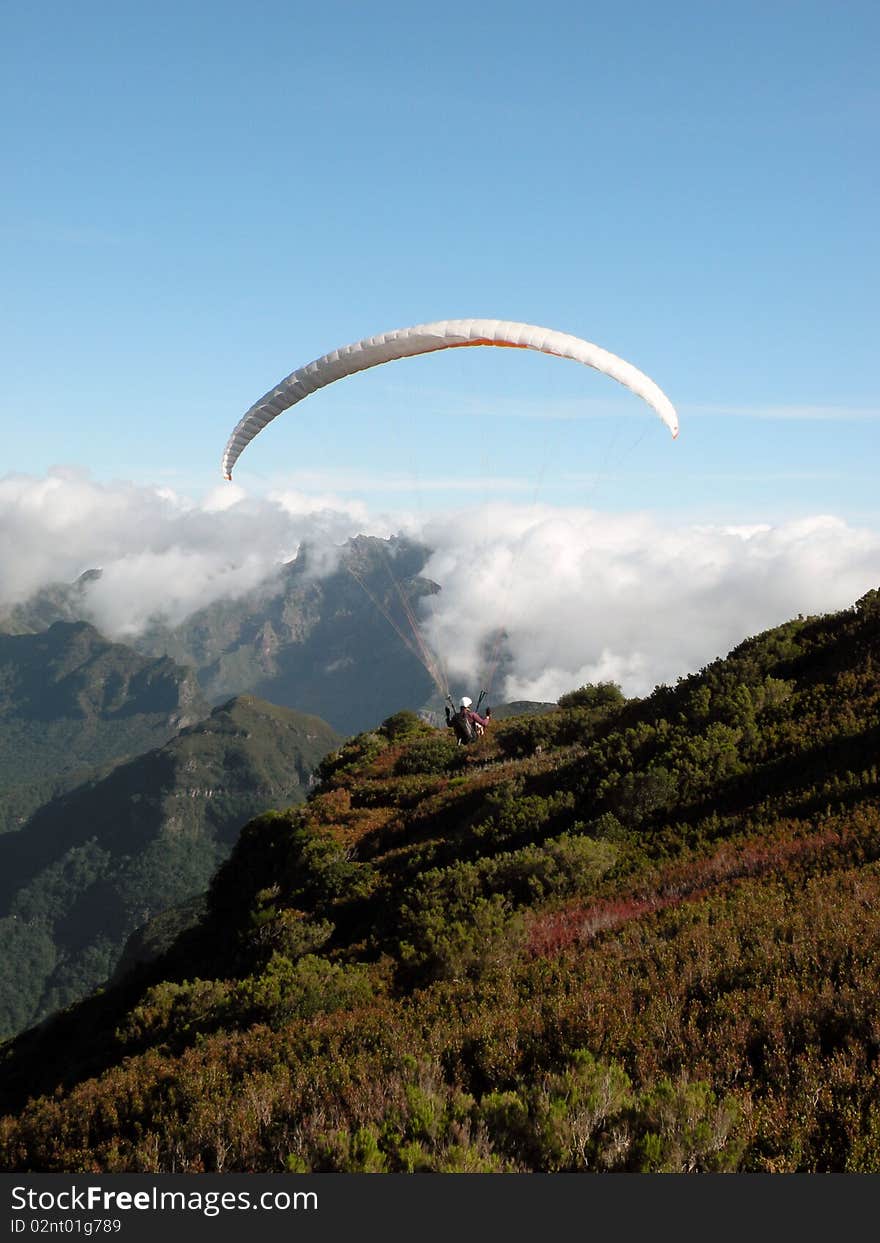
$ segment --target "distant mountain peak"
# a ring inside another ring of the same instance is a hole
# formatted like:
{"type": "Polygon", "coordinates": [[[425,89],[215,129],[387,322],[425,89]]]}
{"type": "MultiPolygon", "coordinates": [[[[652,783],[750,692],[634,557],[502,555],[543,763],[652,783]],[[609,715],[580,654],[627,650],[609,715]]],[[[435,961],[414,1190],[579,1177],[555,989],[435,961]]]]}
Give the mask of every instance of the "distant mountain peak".
{"type": "MultiPolygon", "coordinates": [[[[214,601],[173,627],[158,619],[127,643],[144,655],[167,658],[196,670],[201,690],[210,702],[224,701],[236,693],[249,692],[267,700],[320,716],[344,734],[370,727],[403,704],[417,708],[429,699],[434,685],[419,656],[420,645],[412,630],[421,600],[440,591],[440,586],[422,575],[431,550],[409,536],[356,535],[341,545],[301,544],[296,556],[244,596],[214,601]]],[[[73,659],[75,637],[80,655],[109,642],[92,627],[88,591],[103,572],[95,568],[84,571],[74,583],[50,585],[0,619],[0,633],[25,634],[51,633],[51,640],[65,640],[67,660],[73,659]]]]}

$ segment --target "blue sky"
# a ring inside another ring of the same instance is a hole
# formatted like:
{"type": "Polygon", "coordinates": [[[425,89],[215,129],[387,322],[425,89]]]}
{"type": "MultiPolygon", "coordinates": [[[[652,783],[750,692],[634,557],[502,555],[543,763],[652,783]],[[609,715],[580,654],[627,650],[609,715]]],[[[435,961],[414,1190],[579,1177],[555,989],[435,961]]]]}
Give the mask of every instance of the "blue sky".
{"type": "Polygon", "coordinates": [[[291,483],[386,505],[458,506],[465,494],[624,510],[642,507],[692,521],[770,522],[821,512],[878,528],[877,237],[880,8],[874,2],[598,3],[368,4],[354,3],[9,3],[0,24],[3,190],[0,206],[3,365],[0,392],[6,471],[41,475],[57,463],[88,467],[97,479],[173,485],[197,496],[216,486],[224,440],[244,409],[282,375],[337,345],[408,323],[473,314],[525,320],[581,335],[628,358],[658,381],[679,408],[683,432],[677,444],[633,398],[602,377],[560,361],[478,349],[405,362],[341,383],[273,424],[244,454],[236,480],[254,493],[291,483]]]}

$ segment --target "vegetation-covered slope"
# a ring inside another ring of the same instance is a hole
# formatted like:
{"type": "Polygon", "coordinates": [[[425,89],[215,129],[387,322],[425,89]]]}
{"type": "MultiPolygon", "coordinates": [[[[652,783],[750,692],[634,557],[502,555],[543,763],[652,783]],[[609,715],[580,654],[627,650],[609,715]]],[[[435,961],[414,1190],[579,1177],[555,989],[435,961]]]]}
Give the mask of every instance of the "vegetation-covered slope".
{"type": "Polygon", "coordinates": [[[483,741],[465,750],[404,712],[325,759],[322,785],[305,806],[253,820],[211,886],[206,917],[160,960],[5,1048],[0,1158],[6,1168],[122,1170],[880,1170],[880,920],[880,786],[876,761],[880,736],[880,593],[839,615],[797,620],[749,641],[698,675],[635,702],[602,685],[564,697],[557,712],[496,722],[483,741]]]}
{"type": "Polygon", "coordinates": [[[83,996],[110,976],[131,931],[166,908],[203,892],[219,862],[226,858],[242,825],[255,812],[304,800],[316,764],[340,739],[323,721],[244,696],[216,709],[207,719],[184,730],[165,745],[118,766],[41,807],[21,830],[0,837],[0,1035],[6,1036],[83,996]]]}
{"type": "Polygon", "coordinates": [[[0,833],[20,827],[31,813],[46,800],[82,781],[86,771],[160,745],[209,710],[193,672],[166,658],[145,657],[122,644],[111,643],[85,622],[57,622],[42,634],[0,635],[0,833]]]}

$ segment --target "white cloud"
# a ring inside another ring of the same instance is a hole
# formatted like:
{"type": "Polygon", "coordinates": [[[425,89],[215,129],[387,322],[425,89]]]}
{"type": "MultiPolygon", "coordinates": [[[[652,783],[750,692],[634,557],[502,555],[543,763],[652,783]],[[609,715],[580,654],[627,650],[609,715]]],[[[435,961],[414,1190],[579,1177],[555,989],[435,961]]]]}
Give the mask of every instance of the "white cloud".
{"type": "Polygon", "coordinates": [[[258,499],[232,484],[196,502],[170,489],[98,483],[79,470],[55,470],[44,478],[9,476],[0,480],[0,605],[22,600],[47,582],[71,581],[84,570],[99,565],[104,574],[88,588],[88,604],[95,624],[113,636],[132,636],[157,614],[175,623],[197,608],[253,590],[306,541],[313,547],[312,573],[328,573],[337,565],[338,546],[353,534],[409,533],[435,550],[424,572],[443,587],[429,602],[424,631],[445,662],[456,689],[482,684],[493,648],[501,658],[492,697],[550,699],[587,681],[618,680],[628,693],[640,693],[698,668],[751,634],[796,615],[843,608],[880,581],[880,533],[826,514],[775,525],[745,518],[738,525],[674,524],[647,513],[611,514],[582,509],[496,503],[449,516],[380,515],[333,492],[316,495],[284,488],[258,499]]]}
{"type": "Polygon", "coordinates": [[[426,540],[437,550],[425,572],[443,584],[443,592],[433,600],[429,632],[439,651],[446,653],[453,682],[481,676],[494,629],[504,628],[509,659],[503,686],[492,687],[495,697],[552,699],[584,682],[608,679],[620,682],[628,693],[641,693],[697,669],[750,635],[800,613],[823,612],[846,606],[880,581],[880,533],[854,528],[830,515],[779,524],[669,526],[646,514],[606,514],[583,510],[519,510],[500,507],[453,522],[438,523],[426,531],[426,540]]]}
{"type": "Polygon", "coordinates": [[[94,622],[109,634],[123,636],[137,633],[156,614],[176,622],[203,605],[249,592],[285,561],[295,556],[302,541],[331,549],[367,525],[363,508],[313,497],[310,504],[289,494],[252,499],[234,485],[211,492],[198,504],[168,488],[141,487],[128,483],[97,483],[84,472],[55,468],[47,477],[7,476],[0,481],[0,606],[18,602],[49,582],[70,582],[86,569],[100,566],[103,576],[89,586],[88,603],[94,622]]]}

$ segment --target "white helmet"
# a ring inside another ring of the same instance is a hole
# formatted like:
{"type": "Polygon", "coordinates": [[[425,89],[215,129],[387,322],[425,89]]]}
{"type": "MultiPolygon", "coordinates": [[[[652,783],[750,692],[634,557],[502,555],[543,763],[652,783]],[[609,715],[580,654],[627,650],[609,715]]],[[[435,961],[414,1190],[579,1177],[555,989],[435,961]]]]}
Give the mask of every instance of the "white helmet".
{"type": "Polygon", "coordinates": [[[460,706],[463,708],[470,708],[472,704],[472,700],[467,696],[463,696],[461,700],[460,706]]]}

